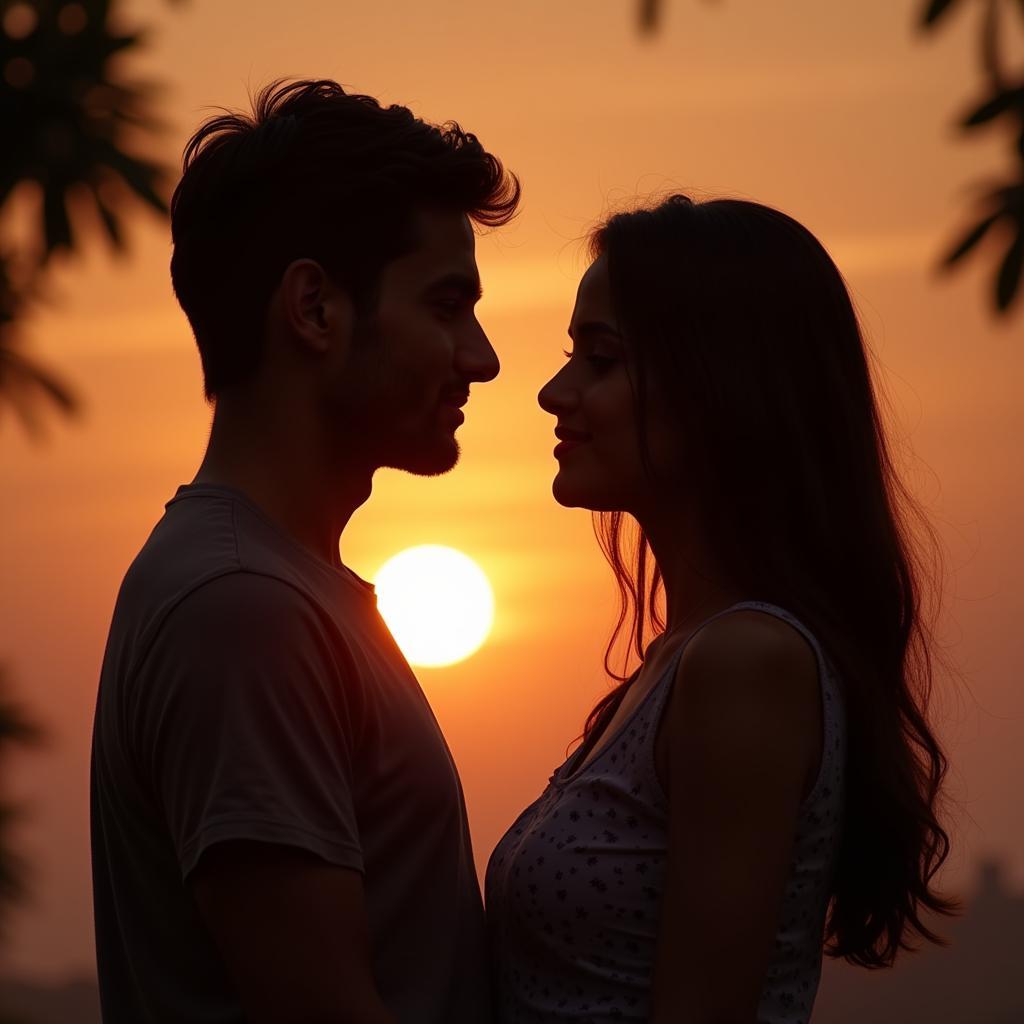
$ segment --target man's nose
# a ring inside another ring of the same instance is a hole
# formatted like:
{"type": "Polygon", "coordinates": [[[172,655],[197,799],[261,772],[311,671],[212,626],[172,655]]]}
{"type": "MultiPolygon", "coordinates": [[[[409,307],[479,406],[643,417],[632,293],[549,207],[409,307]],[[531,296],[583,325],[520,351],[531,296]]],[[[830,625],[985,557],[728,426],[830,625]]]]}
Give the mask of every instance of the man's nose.
{"type": "Polygon", "coordinates": [[[494,379],[500,370],[500,363],[498,357],[485,332],[479,325],[471,337],[456,351],[456,368],[467,381],[484,382],[494,379]]]}

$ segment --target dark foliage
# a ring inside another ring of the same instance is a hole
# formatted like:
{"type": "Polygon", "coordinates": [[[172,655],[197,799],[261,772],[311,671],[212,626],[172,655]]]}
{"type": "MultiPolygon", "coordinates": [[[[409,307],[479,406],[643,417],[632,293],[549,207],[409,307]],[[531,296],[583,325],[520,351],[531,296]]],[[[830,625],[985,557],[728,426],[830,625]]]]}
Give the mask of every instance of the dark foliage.
{"type": "Polygon", "coordinates": [[[21,19],[5,18],[0,37],[0,123],[4,124],[5,143],[0,161],[0,206],[23,181],[36,182],[42,193],[42,259],[61,248],[74,247],[74,213],[90,207],[97,213],[112,246],[124,246],[118,197],[126,192],[162,214],[167,206],[160,192],[161,167],[127,150],[132,133],[153,128],[155,122],[148,108],[153,88],[120,80],[116,73],[116,58],[139,43],[140,35],[115,33],[108,22],[110,0],[75,3],[37,2],[14,5],[26,12],[21,19]]]}
{"type": "MultiPolygon", "coordinates": [[[[980,38],[982,66],[989,80],[989,93],[961,120],[961,127],[968,131],[995,123],[1008,130],[1014,142],[1009,177],[981,198],[979,218],[943,260],[943,267],[950,267],[965,257],[998,224],[1007,239],[995,276],[994,298],[997,312],[1006,313],[1018,295],[1024,274],[1024,73],[1009,80],[1002,66],[999,46],[1007,7],[1014,7],[1019,15],[1024,14],[1024,0],[980,0],[984,8],[980,38]]],[[[920,27],[926,31],[946,22],[952,11],[967,6],[966,0],[925,0],[920,17],[920,27]]],[[[636,0],[640,30],[645,33],[658,32],[665,0],[636,0]]]]}
{"type": "MultiPolygon", "coordinates": [[[[10,827],[18,815],[18,808],[7,802],[0,801],[0,918],[4,910],[23,895],[25,868],[21,860],[12,852],[8,838],[10,827]]],[[[42,735],[41,730],[8,695],[6,678],[0,668],[0,763],[13,747],[38,742],[42,735]]]]}
{"type": "Polygon", "coordinates": [[[121,56],[139,44],[142,36],[115,31],[111,23],[115,5],[111,0],[24,0],[0,3],[0,121],[5,131],[0,157],[0,210],[26,185],[36,187],[39,218],[32,238],[18,249],[8,240],[0,252],[0,398],[33,437],[43,435],[43,410],[73,413],[77,404],[70,387],[19,351],[17,329],[53,252],[77,250],[81,224],[97,223],[115,251],[125,249],[124,210],[135,200],[163,215],[167,209],[162,193],[162,168],[133,151],[140,138],[159,127],[150,109],[154,88],[122,79],[116,67],[121,56]]]}
{"type": "Polygon", "coordinates": [[[68,416],[77,410],[78,402],[72,390],[56,375],[20,351],[15,326],[26,302],[24,291],[15,286],[8,268],[10,262],[0,253],[0,417],[7,407],[32,437],[38,438],[44,435],[44,420],[40,412],[42,407],[55,408],[68,416]]]}
{"type": "MultiPolygon", "coordinates": [[[[1012,6],[1024,14],[1024,0],[984,0],[984,11],[979,38],[981,62],[988,84],[988,92],[960,121],[961,130],[972,133],[993,125],[1004,130],[1013,143],[1008,177],[996,186],[985,191],[978,202],[978,218],[945,257],[942,265],[947,268],[960,262],[998,227],[995,235],[1003,235],[1004,247],[999,259],[994,282],[995,308],[1001,313],[1009,309],[1019,293],[1024,273],[1024,74],[1010,76],[1004,67],[1000,47],[1007,7],[1012,6]]],[[[964,0],[931,0],[922,14],[922,28],[931,29],[955,6],[965,6],[964,0]]]]}

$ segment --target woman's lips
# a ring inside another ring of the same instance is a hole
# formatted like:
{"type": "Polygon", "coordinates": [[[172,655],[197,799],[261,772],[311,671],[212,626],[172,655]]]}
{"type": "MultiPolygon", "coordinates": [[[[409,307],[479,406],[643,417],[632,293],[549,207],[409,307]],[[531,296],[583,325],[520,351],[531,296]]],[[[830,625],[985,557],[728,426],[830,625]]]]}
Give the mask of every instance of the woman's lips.
{"type": "Polygon", "coordinates": [[[571,451],[579,447],[586,442],[581,440],[561,440],[555,447],[553,453],[556,459],[561,458],[571,451]]]}
{"type": "Polygon", "coordinates": [[[553,454],[556,459],[564,456],[581,445],[590,440],[590,435],[558,424],[554,432],[560,443],[555,446],[553,454]]]}

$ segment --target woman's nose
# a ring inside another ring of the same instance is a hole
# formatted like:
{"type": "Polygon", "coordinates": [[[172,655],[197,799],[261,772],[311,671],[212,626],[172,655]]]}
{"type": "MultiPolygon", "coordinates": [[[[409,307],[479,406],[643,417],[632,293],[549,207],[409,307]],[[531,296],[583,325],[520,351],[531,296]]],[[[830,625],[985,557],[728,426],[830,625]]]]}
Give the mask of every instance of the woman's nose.
{"type": "Polygon", "coordinates": [[[544,411],[556,416],[573,408],[578,402],[578,391],[572,387],[566,377],[567,367],[563,367],[541,388],[538,394],[538,403],[544,411]]]}

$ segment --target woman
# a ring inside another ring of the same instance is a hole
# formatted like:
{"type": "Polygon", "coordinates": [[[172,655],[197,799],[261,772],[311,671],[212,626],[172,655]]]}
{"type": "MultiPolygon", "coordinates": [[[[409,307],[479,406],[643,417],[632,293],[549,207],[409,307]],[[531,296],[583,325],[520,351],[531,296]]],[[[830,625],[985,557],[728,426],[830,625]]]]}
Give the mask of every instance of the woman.
{"type": "Polygon", "coordinates": [[[809,1020],[823,952],[869,967],[888,965],[916,935],[938,942],[921,915],[955,909],[932,885],[950,844],[935,811],[947,763],[925,717],[932,667],[914,532],[926,524],[898,480],[882,429],[857,320],[842,278],[824,249],[804,227],[777,211],[750,202],[719,200],[697,204],[675,195],[659,206],[614,216],[592,236],[594,261],[580,282],[567,363],[540,392],[540,405],[557,418],[555,497],[561,504],[599,512],[599,535],[622,595],[622,612],[605,661],[631,612],[631,642],[642,664],[591,710],[580,748],[554,773],[546,790],[515,822],[493,853],[486,878],[500,1022],[649,1021],[679,1024],[795,1024],[809,1020]]]}

